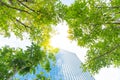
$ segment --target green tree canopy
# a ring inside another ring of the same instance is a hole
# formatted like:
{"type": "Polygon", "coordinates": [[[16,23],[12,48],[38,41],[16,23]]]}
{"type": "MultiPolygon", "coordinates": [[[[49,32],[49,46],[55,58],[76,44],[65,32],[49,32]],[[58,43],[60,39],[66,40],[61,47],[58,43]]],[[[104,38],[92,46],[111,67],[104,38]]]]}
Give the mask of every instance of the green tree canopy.
{"type": "Polygon", "coordinates": [[[14,33],[18,38],[23,39],[23,34],[24,32],[28,34],[31,41],[32,42],[33,42],[30,47],[27,47],[27,50],[10,48],[11,47],[6,47],[6,46],[0,49],[0,79],[5,80],[9,78],[13,75],[18,72],[23,75],[24,74],[25,74],[28,72],[34,72],[35,67],[39,64],[46,70],[49,71],[50,69],[50,64],[49,59],[53,59],[51,60],[55,61],[54,53],[56,52],[56,49],[53,49],[49,44],[50,34],[52,31],[52,25],[55,25],[60,21],[58,11],[59,11],[58,7],[60,4],[58,0],[0,0],[0,34],[5,36],[6,37],[10,37],[11,33],[14,33]]]}
{"type": "Polygon", "coordinates": [[[58,10],[57,5],[58,7],[58,1],[56,0],[26,0],[28,1],[22,0],[0,0],[0,29],[0,33],[6,36],[10,36],[11,31],[12,32],[18,37],[22,39],[22,33],[27,32],[27,34],[29,34],[31,40],[38,43],[40,45],[45,46],[49,43],[50,33],[52,29],[51,30],[51,25],[54,25],[58,23],[59,21],[59,15],[57,14],[58,10]]]}
{"type": "MultiPolygon", "coordinates": [[[[30,71],[34,71],[34,67],[38,64],[40,64],[44,67],[45,63],[48,66],[49,63],[48,58],[53,59],[50,57],[48,57],[47,53],[51,53],[54,52],[54,48],[52,52],[49,44],[50,34],[52,31],[52,25],[55,25],[62,21],[66,21],[69,27],[69,38],[73,40],[77,41],[79,46],[86,47],[89,49],[86,56],[86,61],[83,65],[84,70],[88,70],[92,73],[96,73],[102,68],[107,66],[114,65],[115,67],[119,67],[120,65],[120,12],[120,0],[102,1],[104,0],[75,0],[75,2],[69,6],[63,4],[58,0],[0,0],[0,34],[6,36],[4,37],[9,37],[12,31],[18,38],[22,38],[24,36],[23,33],[25,32],[29,35],[30,39],[33,43],[32,45],[25,50],[19,49],[14,49],[9,47],[5,47],[1,48],[0,53],[0,60],[1,58],[0,67],[0,75],[3,79],[7,79],[8,78],[16,72],[16,70],[23,74],[24,74],[30,71]],[[32,61],[29,59],[32,58],[32,61]]],[[[44,68],[48,71],[49,71],[49,68],[44,68]]]]}
{"type": "Polygon", "coordinates": [[[88,70],[92,73],[97,73],[100,69],[104,67],[108,67],[111,65],[113,65],[117,67],[120,66],[120,0],[112,0],[108,2],[100,0],[76,0],[72,5],[66,8],[66,14],[64,18],[67,22],[69,26],[70,39],[76,40],[77,41],[79,46],[87,47],[89,49],[87,53],[86,58],[87,58],[83,68],[88,70]]]}
{"type": "Polygon", "coordinates": [[[8,47],[9,46],[6,46],[0,49],[0,79],[5,80],[11,78],[11,76],[12,76],[17,73],[22,74],[20,75],[24,75],[29,72],[31,73],[35,73],[35,67],[37,67],[39,63],[48,73],[50,70],[50,61],[48,60],[52,60],[53,62],[55,61],[55,57],[54,56],[51,52],[52,51],[47,51],[42,49],[41,47],[36,44],[32,43],[33,44],[29,47],[28,45],[27,48],[28,49],[24,50],[20,48],[17,49],[8,47]]]}

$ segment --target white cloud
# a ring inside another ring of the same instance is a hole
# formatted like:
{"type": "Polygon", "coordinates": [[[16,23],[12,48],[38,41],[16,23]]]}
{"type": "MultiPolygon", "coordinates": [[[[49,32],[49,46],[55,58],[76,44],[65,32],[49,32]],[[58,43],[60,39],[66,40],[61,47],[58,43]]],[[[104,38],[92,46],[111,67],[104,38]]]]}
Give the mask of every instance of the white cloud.
{"type": "Polygon", "coordinates": [[[120,69],[118,68],[111,67],[109,68],[102,68],[99,72],[99,74],[97,74],[94,76],[96,80],[120,80],[120,74],[119,76],[120,72],[120,69]]]}
{"type": "Polygon", "coordinates": [[[11,37],[9,38],[6,37],[6,38],[1,35],[0,36],[0,47],[2,47],[6,45],[9,45],[7,46],[18,48],[19,47],[25,49],[27,45],[28,46],[32,44],[31,43],[29,39],[28,40],[28,36],[25,32],[24,34],[24,38],[25,39],[21,40],[17,38],[16,37],[13,33],[11,33],[11,37]]]}

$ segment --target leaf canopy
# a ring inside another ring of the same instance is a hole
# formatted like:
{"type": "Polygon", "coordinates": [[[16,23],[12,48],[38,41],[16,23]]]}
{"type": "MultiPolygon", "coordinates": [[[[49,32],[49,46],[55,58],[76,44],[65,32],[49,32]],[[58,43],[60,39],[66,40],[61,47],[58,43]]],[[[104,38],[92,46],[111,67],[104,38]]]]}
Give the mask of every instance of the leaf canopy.
{"type": "MultiPolygon", "coordinates": [[[[28,72],[38,64],[40,63],[48,72],[50,69],[50,64],[48,59],[53,59],[55,60],[53,55],[52,54],[48,57],[47,53],[49,53],[51,49],[50,45],[49,44],[50,35],[52,31],[52,26],[57,24],[62,21],[66,21],[69,27],[69,38],[73,40],[77,41],[78,45],[82,47],[85,47],[89,49],[86,56],[86,61],[83,65],[83,69],[88,70],[93,74],[98,72],[101,68],[105,67],[109,67],[110,65],[114,65],[115,67],[119,67],[120,65],[120,12],[120,0],[103,1],[101,0],[77,0],[69,6],[63,4],[58,0],[26,0],[28,1],[22,0],[0,0],[0,34],[6,36],[4,37],[9,37],[12,31],[17,37],[18,37],[22,39],[23,37],[23,33],[25,32],[30,35],[29,36],[31,41],[34,42],[31,46],[27,48],[27,50],[18,49],[14,49],[9,47],[5,47],[1,48],[0,53],[0,61],[1,59],[0,66],[0,75],[3,79],[7,79],[17,71],[18,69],[21,74],[24,74],[28,72]]],[[[39,76],[38,74],[38,77],[44,78],[44,76],[39,76]]],[[[51,53],[55,51],[53,49],[53,51],[51,53]]]]}
{"type": "Polygon", "coordinates": [[[77,41],[79,46],[87,47],[89,49],[86,56],[87,58],[83,68],[88,70],[92,73],[97,73],[101,68],[112,65],[117,66],[117,67],[120,66],[120,45],[120,11],[120,4],[119,0],[116,0],[107,2],[100,0],[76,0],[72,5],[67,8],[66,15],[64,18],[67,22],[69,26],[69,29],[70,39],[75,40],[77,41]]]}

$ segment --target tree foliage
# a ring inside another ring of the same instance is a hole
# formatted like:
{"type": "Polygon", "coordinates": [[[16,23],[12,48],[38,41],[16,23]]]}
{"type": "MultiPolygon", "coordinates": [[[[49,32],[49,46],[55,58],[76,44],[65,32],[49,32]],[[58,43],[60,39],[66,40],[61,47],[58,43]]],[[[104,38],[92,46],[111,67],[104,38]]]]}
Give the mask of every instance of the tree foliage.
{"type": "MultiPolygon", "coordinates": [[[[53,54],[49,54],[50,56],[48,57],[48,53],[54,52],[54,50],[51,52],[51,48],[49,44],[50,34],[52,31],[52,25],[56,25],[57,24],[61,21],[66,21],[69,27],[69,38],[73,40],[77,41],[79,46],[86,47],[89,49],[86,56],[86,61],[83,67],[85,70],[89,70],[92,73],[96,73],[102,68],[107,66],[114,65],[115,67],[119,67],[120,65],[120,11],[120,0],[102,1],[104,0],[75,0],[75,2],[69,6],[63,4],[58,0],[0,0],[0,34],[6,36],[4,37],[9,37],[12,31],[17,37],[22,39],[24,35],[23,34],[25,31],[29,36],[31,41],[34,42],[30,47],[27,47],[27,50],[18,49],[14,49],[9,47],[5,47],[1,48],[0,53],[0,77],[3,79],[7,79],[18,71],[19,73],[24,74],[30,71],[34,71],[35,66],[38,64],[42,65],[48,72],[50,70],[50,66],[49,59],[54,59],[53,54]]],[[[41,75],[37,77],[43,78],[45,77],[41,75]]]]}
{"type": "Polygon", "coordinates": [[[117,67],[120,66],[120,5],[120,0],[112,0],[108,2],[100,0],[76,0],[72,5],[66,8],[66,15],[64,18],[67,22],[69,26],[69,32],[70,34],[69,38],[77,41],[79,46],[87,47],[89,49],[86,56],[87,58],[83,68],[88,70],[92,73],[96,73],[102,68],[107,66],[108,67],[111,65],[113,65],[117,67]]]}
{"type": "Polygon", "coordinates": [[[54,25],[58,23],[59,19],[58,15],[57,14],[57,0],[30,0],[26,1],[22,0],[0,0],[0,30],[1,34],[5,35],[6,36],[10,36],[11,31],[12,32],[18,37],[22,39],[22,33],[26,32],[30,35],[30,39],[35,42],[39,42],[39,44],[44,46],[48,44],[49,43],[50,33],[52,29],[51,30],[51,25],[54,25]]]}
{"type": "Polygon", "coordinates": [[[24,75],[29,72],[31,73],[35,73],[35,67],[38,66],[39,63],[43,68],[44,69],[48,72],[50,71],[50,64],[49,60],[52,60],[54,63],[55,59],[55,58],[51,52],[52,51],[47,51],[47,54],[45,49],[44,51],[40,46],[39,46],[36,44],[32,43],[32,44],[29,48],[29,45],[26,50],[24,50],[20,48],[17,49],[8,47],[9,46],[6,46],[0,49],[0,76],[1,80],[5,80],[11,78],[11,76],[12,76],[17,73],[22,74],[20,75],[24,75]]]}
{"type": "Polygon", "coordinates": [[[0,78],[3,80],[5,80],[9,78],[13,75],[18,72],[23,75],[29,72],[34,72],[35,67],[39,64],[47,71],[50,71],[50,64],[49,59],[55,61],[54,53],[56,52],[56,49],[54,49],[49,45],[50,33],[52,30],[52,25],[56,25],[60,20],[59,21],[58,9],[59,11],[58,7],[59,1],[57,0],[0,0],[0,34],[5,36],[6,37],[10,37],[11,33],[14,33],[18,38],[23,39],[23,34],[24,32],[28,34],[30,39],[33,44],[29,47],[27,47],[27,50],[19,49],[15,49],[8,47],[4,46],[6,47],[1,48],[0,53],[0,78]]]}

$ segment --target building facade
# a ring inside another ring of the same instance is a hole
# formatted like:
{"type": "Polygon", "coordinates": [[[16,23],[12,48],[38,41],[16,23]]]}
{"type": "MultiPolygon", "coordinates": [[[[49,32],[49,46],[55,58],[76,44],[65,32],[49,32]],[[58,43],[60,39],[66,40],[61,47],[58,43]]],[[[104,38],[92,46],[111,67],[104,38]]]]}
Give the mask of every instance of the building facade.
{"type": "Polygon", "coordinates": [[[58,54],[56,56],[56,65],[54,69],[53,67],[50,73],[52,75],[50,75],[52,79],[53,80],[94,80],[94,79],[89,72],[83,72],[83,69],[80,67],[82,63],[81,62],[77,56],[76,55],[76,54],[63,50],[60,50],[58,54]]]}
{"type": "MultiPolygon", "coordinates": [[[[39,65],[36,69],[36,74],[41,73],[39,72],[44,72],[44,76],[51,78],[49,79],[52,80],[95,80],[91,75],[89,72],[83,72],[83,69],[80,67],[82,63],[81,62],[77,56],[76,55],[76,54],[63,50],[60,50],[58,54],[56,54],[56,64],[55,66],[51,66],[51,71],[48,73],[44,71],[46,70],[43,70],[39,65]]],[[[29,80],[33,80],[35,77],[35,75],[31,74],[27,74],[27,75],[21,77],[21,79],[19,75],[20,80],[25,80],[23,79],[29,80]]]]}

